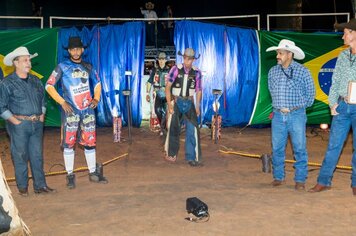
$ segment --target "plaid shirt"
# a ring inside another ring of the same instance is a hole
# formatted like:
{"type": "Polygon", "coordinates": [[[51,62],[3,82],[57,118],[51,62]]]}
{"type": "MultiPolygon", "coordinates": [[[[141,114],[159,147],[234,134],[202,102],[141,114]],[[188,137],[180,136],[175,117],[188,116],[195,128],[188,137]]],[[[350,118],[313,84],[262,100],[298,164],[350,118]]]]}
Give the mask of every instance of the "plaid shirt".
{"type": "Polygon", "coordinates": [[[272,107],[278,109],[287,108],[291,109],[296,108],[304,108],[309,107],[313,104],[315,95],[315,88],[314,83],[309,70],[302,65],[294,61],[292,61],[288,68],[284,69],[281,65],[278,64],[271,68],[268,74],[268,86],[272,99],[272,107]]]}
{"type": "Polygon", "coordinates": [[[349,81],[356,81],[356,65],[355,61],[356,59],[356,55],[350,54],[350,49],[345,49],[347,50],[342,51],[339,56],[336,63],[332,78],[332,85],[330,89],[328,100],[329,100],[329,106],[331,107],[338,103],[339,96],[346,97],[348,94],[348,85],[349,81]]]}

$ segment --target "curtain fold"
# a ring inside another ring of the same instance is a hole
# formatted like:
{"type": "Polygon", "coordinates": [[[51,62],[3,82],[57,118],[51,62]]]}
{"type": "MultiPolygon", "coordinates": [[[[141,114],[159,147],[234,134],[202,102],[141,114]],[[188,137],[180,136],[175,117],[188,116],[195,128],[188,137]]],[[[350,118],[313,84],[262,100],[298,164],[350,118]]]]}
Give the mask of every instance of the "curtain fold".
{"type": "Polygon", "coordinates": [[[139,127],[142,119],[141,104],[141,78],[143,74],[144,64],[145,27],[143,22],[130,22],[120,25],[95,26],[90,29],[84,27],[81,29],[74,27],[60,30],[58,38],[58,63],[68,58],[68,53],[66,49],[69,37],[74,36],[81,36],[83,44],[87,46],[84,52],[83,60],[92,64],[97,71],[101,80],[102,86],[102,93],[101,100],[97,109],[97,122],[99,126],[112,126],[112,116],[122,116],[124,126],[127,122],[128,109],[126,106],[126,98],[121,91],[131,89],[131,94],[129,98],[131,108],[132,122],[134,126],[139,127]],[[132,75],[128,76],[124,75],[126,71],[130,71],[132,75]]]}
{"type": "MultiPolygon", "coordinates": [[[[176,51],[184,52],[185,48],[189,47],[194,49],[196,53],[202,55],[194,63],[203,73],[203,78],[202,82],[203,90],[203,95],[201,107],[201,123],[210,123],[214,113],[213,104],[216,98],[220,104],[219,112],[222,116],[223,126],[247,125],[252,113],[256,95],[259,66],[259,57],[257,32],[253,30],[191,21],[177,21],[175,28],[175,39],[176,51]],[[222,90],[222,94],[218,96],[212,93],[212,89],[217,89],[222,90]]],[[[182,56],[176,55],[176,63],[183,63],[182,56]]]]}

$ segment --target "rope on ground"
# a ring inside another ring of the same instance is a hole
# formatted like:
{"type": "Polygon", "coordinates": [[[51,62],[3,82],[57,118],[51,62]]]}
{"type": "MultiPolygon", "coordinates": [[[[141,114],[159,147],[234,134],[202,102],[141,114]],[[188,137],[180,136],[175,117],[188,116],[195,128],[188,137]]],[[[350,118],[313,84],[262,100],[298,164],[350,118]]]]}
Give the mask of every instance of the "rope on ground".
{"type": "MultiPolygon", "coordinates": [[[[256,158],[260,159],[262,155],[255,154],[251,154],[243,152],[235,151],[225,151],[220,149],[219,152],[226,154],[231,154],[248,157],[252,158],[256,158]]],[[[337,169],[352,170],[352,168],[351,166],[337,165],[336,167],[337,169]]],[[[316,166],[321,167],[321,164],[319,163],[312,162],[308,162],[308,165],[311,166],[316,166]]],[[[286,163],[294,163],[297,161],[293,160],[285,160],[286,163]]]]}
{"type": "MultiPolygon", "coordinates": [[[[102,163],[103,167],[104,166],[113,162],[119,159],[128,155],[128,153],[125,153],[117,157],[112,158],[112,159],[102,163]]],[[[52,176],[56,175],[67,174],[67,171],[65,170],[61,171],[57,171],[49,172],[45,173],[45,176],[52,176]]],[[[88,170],[88,168],[86,167],[78,167],[72,172],[80,172],[88,170]]],[[[15,177],[9,177],[11,178],[6,178],[6,181],[9,182],[15,181],[15,177]]],[[[32,177],[32,175],[30,175],[29,178],[30,180],[32,177]]]]}

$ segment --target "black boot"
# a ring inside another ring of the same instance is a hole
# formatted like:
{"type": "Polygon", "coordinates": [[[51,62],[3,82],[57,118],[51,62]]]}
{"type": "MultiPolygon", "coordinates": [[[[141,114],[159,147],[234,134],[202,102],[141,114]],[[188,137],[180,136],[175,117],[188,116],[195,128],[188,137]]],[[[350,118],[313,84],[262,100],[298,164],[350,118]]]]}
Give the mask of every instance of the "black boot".
{"type": "Polygon", "coordinates": [[[96,163],[96,168],[95,172],[89,174],[89,180],[92,182],[98,183],[102,183],[104,184],[108,183],[108,181],[103,175],[103,165],[101,164],[96,163]]]}
{"type": "Polygon", "coordinates": [[[66,178],[67,178],[67,187],[70,189],[74,189],[75,187],[75,177],[74,173],[70,173],[72,174],[68,174],[66,178]]]}

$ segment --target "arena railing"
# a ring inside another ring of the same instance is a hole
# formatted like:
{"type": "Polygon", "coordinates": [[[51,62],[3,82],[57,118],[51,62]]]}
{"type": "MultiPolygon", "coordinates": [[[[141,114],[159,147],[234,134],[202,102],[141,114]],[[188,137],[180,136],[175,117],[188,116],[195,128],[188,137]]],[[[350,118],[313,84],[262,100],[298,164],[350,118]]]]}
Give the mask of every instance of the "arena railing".
{"type": "Polygon", "coordinates": [[[86,21],[101,21],[105,22],[116,21],[124,21],[122,22],[131,21],[164,21],[185,20],[216,20],[237,19],[252,18],[256,18],[256,29],[260,30],[260,16],[259,14],[256,14],[252,15],[245,15],[223,16],[201,17],[184,17],[162,18],[114,18],[108,17],[104,18],[90,17],[70,17],[54,16],[50,16],[49,21],[49,26],[50,28],[54,27],[54,23],[53,25],[54,20],[65,20],[86,21]]]}
{"type": "MultiPolygon", "coordinates": [[[[3,19],[7,21],[16,20],[16,21],[21,20],[30,20],[31,26],[32,28],[33,26],[33,20],[37,21],[38,19],[40,22],[40,28],[43,29],[44,27],[44,18],[39,16],[0,16],[0,19],[3,19]]],[[[10,22],[6,22],[6,27],[4,24],[4,28],[22,28],[24,27],[22,25],[16,26],[11,26],[11,24],[10,22]]],[[[1,27],[1,23],[0,25],[1,27]]]]}
{"type": "MultiPolygon", "coordinates": [[[[270,28],[271,23],[270,22],[270,18],[277,17],[285,17],[289,18],[294,17],[321,17],[319,16],[325,17],[323,16],[327,17],[332,16],[335,23],[337,22],[337,16],[346,16],[347,19],[345,21],[349,21],[350,19],[350,13],[345,12],[343,13],[309,13],[291,14],[267,14],[267,31],[270,31],[271,26],[270,28]]],[[[333,29],[333,25],[331,28],[333,29]]],[[[280,30],[282,29],[277,29],[280,30]]],[[[342,21],[344,22],[344,20],[342,21]]],[[[289,28],[288,30],[290,30],[289,28]]]]}

